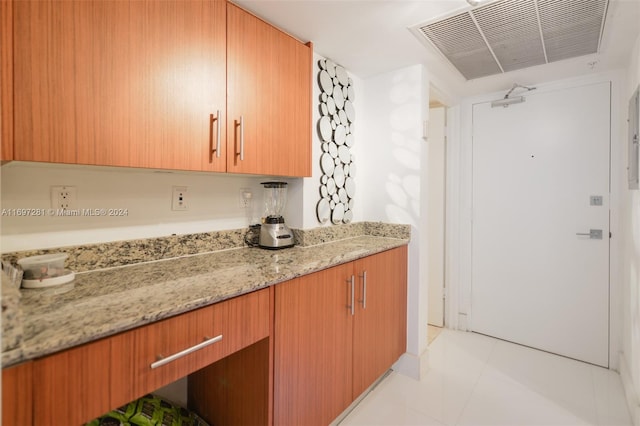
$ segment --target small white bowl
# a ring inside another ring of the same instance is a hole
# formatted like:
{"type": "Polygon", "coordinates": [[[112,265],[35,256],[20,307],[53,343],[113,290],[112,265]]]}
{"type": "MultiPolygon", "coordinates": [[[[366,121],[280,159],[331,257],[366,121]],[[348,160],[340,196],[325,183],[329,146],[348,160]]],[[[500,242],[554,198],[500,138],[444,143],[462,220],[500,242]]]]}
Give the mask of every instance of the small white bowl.
{"type": "Polygon", "coordinates": [[[55,277],[39,279],[22,279],[22,288],[43,288],[55,286],[65,284],[70,282],[74,280],[75,276],[75,272],[66,269],[64,274],[55,277]]]}
{"type": "Polygon", "coordinates": [[[17,263],[21,266],[24,272],[23,280],[37,280],[41,281],[46,279],[50,279],[68,275],[68,270],[65,270],[64,263],[68,256],[66,253],[56,253],[51,254],[35,256],[19,259],[17,263]]]}

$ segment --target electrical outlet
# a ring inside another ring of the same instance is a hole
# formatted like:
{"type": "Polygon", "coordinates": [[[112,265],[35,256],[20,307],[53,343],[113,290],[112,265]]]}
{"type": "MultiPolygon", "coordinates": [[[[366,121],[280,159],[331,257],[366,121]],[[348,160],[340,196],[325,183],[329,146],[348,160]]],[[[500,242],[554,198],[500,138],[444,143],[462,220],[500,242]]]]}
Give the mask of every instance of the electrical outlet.
{"type": "Polygon", "coordinates": [[[246,188],[242,188],[240,191],[239,204],[240,208],[244,209],[248,209],[251,208],[252,204],[252,194],[251,190],[246,188]]]}
{"type": "Polygon", "coordinates": [[[54,209],[73,210],[77,209],[77,190],[75,186],[51,186],[51,207],[54,209]]]}
{"type": "Polygon", "coordinates": [[[173,186],[172,199],[172,210],[177,211],[183,211],[188,210],[188,188],[185,186],[173,186]]]}

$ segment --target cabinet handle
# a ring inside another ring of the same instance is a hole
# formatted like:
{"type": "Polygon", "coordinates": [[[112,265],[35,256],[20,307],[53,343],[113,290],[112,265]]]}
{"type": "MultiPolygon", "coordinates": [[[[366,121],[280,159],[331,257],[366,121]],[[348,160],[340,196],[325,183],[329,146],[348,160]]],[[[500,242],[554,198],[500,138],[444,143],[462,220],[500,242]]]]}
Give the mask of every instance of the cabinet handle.
{"type": "Polygon", "coordinates": [[[191,353],[199,350],[205,347],[222,340],[223,335],[219,335],[212,338],[205,337],[204,341],[196,345],[179,352],[167,357],[163,357],[162,355],[158,355],[158,360],[149,365],[152,370],[153,369],[160,367],[173,361],[177,359],[185,356],[191,353]]]}
{"type": "Polygon", "coordinates": [[[367,288],[367,271],[363,271],[362,275],[358,276],[362,278],[363,286],[363,297],[360,301],[362,304],[363,309],[366,309],[367,288]]]}
{"type": "Polygon", "coordinates": [[[239,155],[240,157],[240,161],[244,161],[244,129],[243,118],[242,114],[239,118],[239,124],[238,122],[239,128],[240,149],[239,155]]]}
{"type": "Polygon", "coordinates": [[[212,113],[210,116],[210,139],[212,136],[212,131],[213,123],[215,120],[216,128],[216,143],[214,148],[213,140],[211,141],[212,151],[212,155],[215,151],[217,158],[220,158],[221,131],[220,120],[221,116],[220,115],[220,110],[217,110],[217,114],[214,116],[212,113]]]}
{"type": "Polygon", "coordinates": [[[354,293],[355,287],[355,279],[354,275],[351,275],[350,279],[347,281],[350,282],[350,289],[351,293],[350,298],[350,304],[348,307],[350,310],[352,316],[355,315],[355,291],[354,293]]]}

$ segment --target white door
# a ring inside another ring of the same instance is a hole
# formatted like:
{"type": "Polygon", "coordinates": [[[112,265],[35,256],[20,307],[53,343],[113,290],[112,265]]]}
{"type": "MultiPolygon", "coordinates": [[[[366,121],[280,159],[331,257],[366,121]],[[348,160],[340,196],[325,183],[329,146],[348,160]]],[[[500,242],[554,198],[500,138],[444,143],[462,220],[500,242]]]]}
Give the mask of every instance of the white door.
{"type": "Polygon", "coordinates": [[[428,153],[427,180],[428,190],[428,208],[427,212],[428,218],[428,247],[427,251],[428,277],[428,324],[440,327],[444,327],[444,272],[445,188],[445,168],[446,146],[445,132],[446,128],[446,110],[443,106],[429,109],[429,123],[427,147],[428,153]]]}
{"type": "Polygon", "coordinates": [[[602,366],[608,367],[609,297],[609,164],[610,142],[610,83],[602,83],[543,93],[529,92],[524,103],[494,108],[488,102],[473,106],[473,205],[471,327],[474,331],[602,366]]]}

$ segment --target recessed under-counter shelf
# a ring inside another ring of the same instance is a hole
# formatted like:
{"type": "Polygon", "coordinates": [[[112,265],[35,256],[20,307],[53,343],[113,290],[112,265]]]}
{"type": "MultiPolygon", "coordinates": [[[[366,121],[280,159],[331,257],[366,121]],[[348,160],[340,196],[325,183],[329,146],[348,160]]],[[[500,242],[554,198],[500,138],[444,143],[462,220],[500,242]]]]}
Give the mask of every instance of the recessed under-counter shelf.
{"type": "MultiPolygon", "coordinates": [[[[64,424],[75,425],[83,424],[108,412],[174,381],[195,372],[270,336],[270,289],[263,289],[112,336],[37,359],[32,364],[23,364],[3,370],[3,377],[11,378],[14,371],[30,373],[24,380],[33,380],[32,395],[25,395],[25,400],[17,401],[21,405],[33,404],[33,425],[52,425],[61,424],[60,415],[64,413],[64,424]],[[28,365],[30,370],[24,370],[23,365],[28,365]]],[[[10,390],[7,384],[3,383],[3,390],[10,390]]],[[[31,384],[20,383],[25,388],[31,384]]]]}
{"type": "Polygon", "coordinates": [[[112,407],[119,406],[194,372],[264,338],[269,336],[269,289],[264,289],[167,319],[114,336],[111,340],[111,394],[110,399],[112,407]]]}

